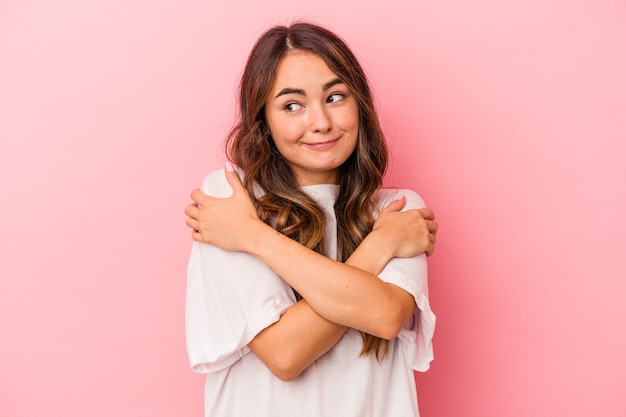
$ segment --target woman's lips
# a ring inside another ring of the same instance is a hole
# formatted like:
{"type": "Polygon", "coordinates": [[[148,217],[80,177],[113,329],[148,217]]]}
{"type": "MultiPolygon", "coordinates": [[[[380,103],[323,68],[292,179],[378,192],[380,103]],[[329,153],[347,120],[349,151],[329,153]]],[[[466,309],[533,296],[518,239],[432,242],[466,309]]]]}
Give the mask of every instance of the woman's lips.
{"type": "Polygon", "coordinates": [[[334,140],[324,141],[323,142],[307,143],[305,144],[306,146],[316,150],[329,148],[331,147],[338,142],[339,139],[332,139],[334,140]]]}

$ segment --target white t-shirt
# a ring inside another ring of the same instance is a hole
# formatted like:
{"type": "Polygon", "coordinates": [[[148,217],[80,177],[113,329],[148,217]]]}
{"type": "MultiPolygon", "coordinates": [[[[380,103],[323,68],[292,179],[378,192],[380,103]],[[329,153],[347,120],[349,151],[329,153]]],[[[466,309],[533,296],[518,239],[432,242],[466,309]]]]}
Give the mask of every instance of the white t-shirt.
{"type": "MultiPolygon", "coordinates": [[[[206,244],[194,242],[189,261],[186,312],[186,331],[189,359],[193,371],[207,374],[205,390],[205,417],[237,417],[241,416],[270,417],[405,417],[419,416],[413,370],[426,371],[433,358],[432,341],[436,318],[430,309],[428,298],[426,257],[422,254],[413,258],[392,259],[379,275],[380,279],[398,286],[414,296],[418,309],[412,318],[389,345],[389,353],[381,363],[373,355],[359,356],[363,341],[358,331],[350,328],[334,347],[310,366],[294,381],[286,382],[276,378],[246,345],[261,331],[276,321],[296,301],[292,288],[252,254],[228,252],[206,244]]],[[[336,224],[333,206],[339,190],[337,185],[323,184],[301,188],[325,209],[328,221],[326,233],[330,258],[337,259],[336,224]]],[[[422,199],[411,190],[380,189],[375,196],[379,209],[403,195],[407,198],[404,210],[424,207],[422,199]]],[[[202,188],[205,193],[218,197],[229,197],[233,192],[220,169],[208,175],[202,188]]]]}

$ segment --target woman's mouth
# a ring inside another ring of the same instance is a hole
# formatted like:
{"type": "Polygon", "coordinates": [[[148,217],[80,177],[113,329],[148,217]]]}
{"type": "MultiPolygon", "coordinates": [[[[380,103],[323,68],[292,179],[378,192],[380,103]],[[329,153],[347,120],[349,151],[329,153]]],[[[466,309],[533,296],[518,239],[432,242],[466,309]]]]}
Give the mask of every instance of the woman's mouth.
{"type": "Polygon", "coordinates": [[[331,140],[319,142],[309,143],[304,144],[311,149],[320,150],[326,149],[331,147],[338,142],[339,138],[331,140]]]}

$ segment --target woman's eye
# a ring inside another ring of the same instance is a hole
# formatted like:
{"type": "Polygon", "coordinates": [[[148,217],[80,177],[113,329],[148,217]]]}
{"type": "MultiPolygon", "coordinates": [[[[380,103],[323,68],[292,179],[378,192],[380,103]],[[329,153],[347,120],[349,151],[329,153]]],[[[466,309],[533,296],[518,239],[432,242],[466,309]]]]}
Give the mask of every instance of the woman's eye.
{"type": "Polygon", "coordinates": [[[345,96],[343,94],[339,93],[334,93],[328,97],[327,102],[330,103],[335,103],[340,101],[344,99],[345,96]]]}
{"type": "Polygon", "coordinates": [[[303,107],[299,104],[294,102],[290,103],[287,103],[284,107],[284,109],[288,112],[293,112],[298,110],[302,108],[303,107]]]}

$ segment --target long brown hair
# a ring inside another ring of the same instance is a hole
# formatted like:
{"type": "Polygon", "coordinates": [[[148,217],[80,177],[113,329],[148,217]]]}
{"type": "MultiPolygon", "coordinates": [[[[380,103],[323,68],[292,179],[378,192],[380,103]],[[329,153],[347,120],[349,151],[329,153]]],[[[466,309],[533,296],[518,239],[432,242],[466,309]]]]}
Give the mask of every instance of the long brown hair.
{"type": "MultiPolygon", "coordinates": [[[[312,198],[300,190],[294,173],[273,142],[265,118],[264,106],[273,84],[278,63],[285,54],[291,51],[306,51],[321,57],[332,72],[336,74],[349,89],[358,102],[359,116],[359,136],[356,150],[339,169],[339,195],[334,207],[337,216],[339,254],[343,260],[348,258],[373,228],[373,194],[381,186],[388,155],[384,138],[374,106],[370,89],[363,69],[344,41],[328,30],[314,24],[301,22],[288,26],[277,26],[268,30],[258,39],[249,56],[239,87],[238,121],[227,138],[226,151],[228,158],[243,170],[243,183],[253,199],[260,218],[280,232],[321,254],[326,254],[324,237],[326,222],[324,212],[312,198]],[[265,193],[259,197],[255,192],[255,182],[265,193]]],[[[361,332],[363,340],[362,355],[372,353],[380,360],[387,354],[388,343],[383,339],[361,332]]]]}

